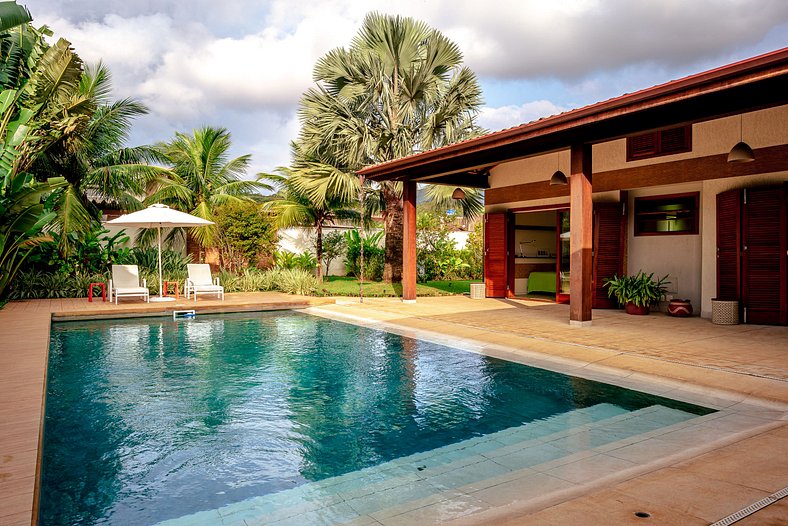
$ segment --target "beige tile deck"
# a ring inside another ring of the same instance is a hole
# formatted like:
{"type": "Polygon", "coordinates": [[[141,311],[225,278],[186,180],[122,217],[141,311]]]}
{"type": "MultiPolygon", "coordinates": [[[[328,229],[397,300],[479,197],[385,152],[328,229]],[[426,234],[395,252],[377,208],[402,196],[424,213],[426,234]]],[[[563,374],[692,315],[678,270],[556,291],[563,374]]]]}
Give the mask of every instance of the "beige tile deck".
{"type": "MultiPolygon", "coordinates": [[[[636,318],[617,311],[597,311],[591,328],[569,328],[567,306],[521,301],[474,300],[464,297],[420,298],[416,304],[406,305],[394,299],[367,299],[362,306],[347,299],[340,304],[317,307],[325,314],[345,317],[359,323],[385,325],[385,329],[448,343],[461,340],[467,349],[549,367],[627,386],[647,386],[646,390],[671,396],[675,392],[701,403],[734,408],[727,422],[710,420],[690,431],[680,429],[654,439],[651,445],[671,452],[677,445],[689,447],[717,435],[721,427],[732,433],[726,443],[686,458],[635,473],[601,487],[580,487],[584,491],[561,493],[572,480],[579,480],[583,469],[604,472],[624,470],[641,460],[647,447],[626,444],[601,456],[585,458],[586,468],[564,464],[522,479],[522,492],[513,484],[474,495],[430,503],[392,518],[360,517],[358,524],[425,523],[455,520],[459,523],[560,524],[643,523],[632,514],[639,509],[652,512],[652,522],[664,524],[706,524],[788,485],[788,461],[784,453],[788,444],[788,425],[782,425],[788,400],[788,328],[749,326],[719,327],[699,318],[675,319],[658,314],[636,318]],[[557,489],[557,496],[534,500],[533,485],[557,489]],[[771,429],[750,432],[765,421],[771,422],[771,429]],[[768,402],[772,405],[736,404],[740,402],[768,402]]],[[[0,525],[31,524],[50,321],[52,317],[149,315],[172,309],[174,304],[144,304],[128,300],[119,306],[83,299],[12,302],[0,311],[0,501],[0,525]]],[[[201,299],[198,307],[202,312],[214,309],[246,310],[305,306],[304,298],[268,293],[228,295],[225,304],[201,299]]],[[[777,503],[747,519],[752,525],[784,519],[785,503],[777,503]]],[[[176,308],[188,308],[194,304],[181,299],[176,308]]]]}

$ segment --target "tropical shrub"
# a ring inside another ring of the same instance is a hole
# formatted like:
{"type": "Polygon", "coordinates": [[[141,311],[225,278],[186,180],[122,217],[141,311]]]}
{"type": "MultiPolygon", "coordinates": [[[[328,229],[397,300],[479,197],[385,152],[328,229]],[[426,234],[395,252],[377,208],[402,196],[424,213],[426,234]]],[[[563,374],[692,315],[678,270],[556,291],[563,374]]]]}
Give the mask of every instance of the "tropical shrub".
{"type": "Polygon", "coordinates": [[[259,266],[264,260],[269,259],[276,247],[278,240],[277,230],[272,216],[264,210],[262,204],[251,201],[237,201],[227,203],[217,207],[214,212],[214,220],[219,228],[218,239],[218,245],[223,267],[229,270],[238,271],[247,266],[259,266]]]}
{"type": "MultiPolygon", "coordinates": [[[[107,282],[110,277],[109,272],[98,274],[73,274],[44,272],[37,270],[27,270],[19,273],[8,293],[8,299],[73,298],[86,297],[90,282],[107,282]]],[[[314,294],[318,287],[318,281],[311,272],[299,269],[277,269],[263,270],[248,268],[238,275],[223,270],[219,276],[226,292],[280,291],[291,294],[310,295],[314,294]]],[[[140,267],[141,277],[147,280],[148,289],[153,293],[158,293],[158,271],[140,267]]],[[[166,274],[167,278],[183,282],[187,276],[185,271],[181,274],[166,274]]]]}
{"type": "Polygon", "coordinates": [[[328,275],[331,263],[336,260],[344,256],[347,248],[347,245],[345,235],[341,232],[336,231],[328,234],[322,239],[323,258],[322,262],[325,268],[325,274],[328,275]]]}
{"type": "Polygon", "coordinates": [[[296,269],[313,272],[317,265],[316,259],[314,255],[307,251],[300,254],[296,254],[285,250],[276,250],[272,254],[275,269],[284,270],[289,270],[296,269]]]}
{"type": "Polygon", "coordinates": [[[10,289],[8,295],[9,299],[29,299],[83,297],[87,296],[88,287],[91,282],[105,282],[108,278],[108,274],[79,275],[56,272],[44,272],[36,270],[29,270],[19,272],[10,289]]]}
{"type": "Polygon", "coordinates": [[[42,235],[42,230],[56,217],[51,210],[51,197],[42,204],[41,200],[44,194],[53,188],[50,184],[34,183],[28,173],[13,174],[9,172],[7,162],[9,158],[4,151],[0,159],[0,172],[2,184],[0,188],[0,297],[5,296],[6,290],[34,247],[52,238],[42,235]]]}
{"type": "Polygon", "coordinates": [[[318,281],[316,277],[310,273],[303,270],[294,269],[288,270],[280,270],[277,276],[273,276],[277,284],[277,290],[290,294],[309,295],[314,294],[318,287],[318,281]]]}
{"type": "Polygon", "coordinates": [[[470,275],[471,265],[463,259],[464,251],[457,250],[454,241],[450,236],[450,221],[444,216],[439,216],[433,213],[421,213],[417,218],[417,280],[422,281],[466,279],[470,275]]]}
{"type": "Polygon", "coordinates": [[[483,279],[484,244],[483,221],[478,221],[468,236],[465,247],[459,250],[458,252],[464,263],[468,264],[467,273],[467,278],[473,280],[483,279]]]}
{"type": "Polygon", "coordinates": [[[253,268],[246,268],[239,274],[234,274],[224,271],[220,273],[220,280],[224,287],[226,292],[240,292],[279,291],[292,294],[308,295],[314,294],[318,286],[318,282],[314,275],[306,270],[296,269],[277,269],[261,270],[253,268]]]}
{"type": "MultiPolygon", "coordinates": [[[[385,249],[380,246],[384,233],[380,231],[368,235],[363,239],[364,255],[364,279],[376,281],[383,278],[385,249]]],[[[357,230],[350,230],[345,233],[346,252],[345,261],[347,274],[360,278],[360,266],[362,239],[357,230]]]]}
{"type": "Polygon", "coordinates": [[[647,307],[657,304],[664,296],[667,291],[666,285],[670,283],[667,279],[667,275],[655,281],[652,273],[647,275],[643,271],[639,271],[637,275],[633,276],[618,276],[605,280],[604,286],[608,287],[608,294],[610,298],[615,297],[619,304],[623,306],[630,302],[639,307],[647,307]]]}
{"type": "Polygon", "coordinates": [[[299,269],[307,271],[313,271],[317,266],[317,260],[315,256],[308,251],[304,251],[304,252],[294,258],[295,264],[295,269],[299,269]]]}
{"type": "Polygon", "coordinates": [[[109,235],[109,230],[102,227],[100,223],[93,221],[90,229],[79,234],[72,232],[63,234],[53,231],[51,241],[44,242],[32,250],[29,260],[31,267],[44,271],[83,275],[88,274],[99,274],[105,272],[111,264],[125,262],[129,257],[130,249],[123,246],[130,239],[123,230],[113,235],[109,235]],[[64,254],[63,247],[69,247],[68,252],[64,254]],[[62,239],[64,237],[70,238],[67,242],[62,239]]]}

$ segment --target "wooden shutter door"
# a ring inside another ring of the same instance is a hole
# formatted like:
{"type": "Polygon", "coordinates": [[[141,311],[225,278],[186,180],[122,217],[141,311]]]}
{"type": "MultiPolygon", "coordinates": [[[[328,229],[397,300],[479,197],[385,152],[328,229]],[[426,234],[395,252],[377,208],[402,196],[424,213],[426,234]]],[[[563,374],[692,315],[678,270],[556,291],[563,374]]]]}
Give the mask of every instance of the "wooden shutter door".
{"type": "Polygon", "coordinates": [[[607,289],[604,285],[606,279],[623,274],[623,268],[626,226],[622,203],[594,203],[593,261],[593,300],[592,304],[593,308],[616,308],[615,301],[608,297],[607,289]]]}
{"type": "Polygon", "coordinates": [[[507,213],[492,213],[485,215],[485,230],[484,278],[487,297],[506,297],[508,280],[508,229],[509,218],[507,213]]]}
{"type": "Polygon", "coordinates": [[[740,300],[741,266],[741,214],[742,190],[736,189],[721,193],[716,196],[717,214],[717,286],[716,295],[719,300],[740,300]]]}
{"type": "Polygon", "coordinates": [[[786,294],[786,238],[788,237],[786,225],[786,193],[784,187],[751,189],[745,190],[742,219],[742,303],[745,310],[745,322],[760,324],[788,324],[788,308],[786,294]]]}

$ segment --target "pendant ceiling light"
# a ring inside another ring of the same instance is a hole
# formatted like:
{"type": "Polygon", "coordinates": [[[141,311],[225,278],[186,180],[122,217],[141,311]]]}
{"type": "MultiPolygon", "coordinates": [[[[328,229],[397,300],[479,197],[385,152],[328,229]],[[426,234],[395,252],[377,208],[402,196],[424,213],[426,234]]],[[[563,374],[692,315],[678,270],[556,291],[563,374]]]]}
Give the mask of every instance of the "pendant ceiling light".
{"type": "Polygon", "coordinates": [[[727,160],[730,163],[741,163],[754,161],[755,159],[754,153],[751,147],[743,141],[743,124],[742,126],[743,115],[740,115],[740,141],[729,152],[727,160]]]}
{"type": "Polygon", "coordinates": [[[560,170],[560,153],[558,153],[557,156],[556,170],[552,176],[549,182],[550,186],[563,185],[568,185],[568,179],[565,173],[560,170]]]}
{"type": "Polygon", "coordinates": [[[456,200],[460,200],[465,199],[466,195],[462,188],[458,187],[453,191],[452,195],[452,199],[456,200]]]}

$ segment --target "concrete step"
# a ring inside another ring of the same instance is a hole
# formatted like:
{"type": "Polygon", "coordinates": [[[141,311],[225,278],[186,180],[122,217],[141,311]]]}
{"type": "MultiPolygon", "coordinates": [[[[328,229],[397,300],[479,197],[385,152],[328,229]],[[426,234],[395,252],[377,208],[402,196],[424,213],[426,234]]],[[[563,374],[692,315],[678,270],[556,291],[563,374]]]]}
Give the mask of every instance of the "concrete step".
{"type": "Polygon", "coordinates": [[[697,415],[661,406],[652,406],[631,412],[611,404],[598,404],[431,450],[396,459],[379,465],[279,492],[238,502],[213,510],[197,513],[161,523],[166,526],[199,525],[326,524],[341,524],[353,521],[362,516],[388,509],[400,509],[409,502],[442,497],[458,488],[473,485],[484,487],[484,480],[493,480],[514,472],[645,433],[690,419],[697,415]]]}

